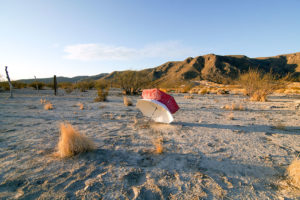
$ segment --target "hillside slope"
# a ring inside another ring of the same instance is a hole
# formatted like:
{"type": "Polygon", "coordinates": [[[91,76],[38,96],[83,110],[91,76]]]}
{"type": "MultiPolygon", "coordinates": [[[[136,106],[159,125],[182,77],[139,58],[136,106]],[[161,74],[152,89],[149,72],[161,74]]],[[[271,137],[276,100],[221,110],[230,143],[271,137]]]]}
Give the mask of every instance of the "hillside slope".
{"type": "MultiPolygon", "coordinates": [[[[173,61],[167,62],[157,67],[143,70],[139,72],[147,72],[150,79],[154,81],[158,84],[168,81],[193,80],[200,80],[202,79],[216,82],[220,82],[226,79],[233,79],[237,78],[239,74],[247,71],[251,68],[257,68],[264,72],[268,72],[272,71],[280,76],[284,76],[288,73],[294,74],[295,76],[299,76],[300,72],[300,52],[290,54],[280,55],[272,57],[266,57],[252,58],[242,55],[230,55],[224,56],[211,54],[195,57],[196,58],[190,57],[182,61],[173,61]]],[[[121,74],[123,72],[113,72],[103,78],[105,79],[113,79],[117,74],[121,74]]]]}

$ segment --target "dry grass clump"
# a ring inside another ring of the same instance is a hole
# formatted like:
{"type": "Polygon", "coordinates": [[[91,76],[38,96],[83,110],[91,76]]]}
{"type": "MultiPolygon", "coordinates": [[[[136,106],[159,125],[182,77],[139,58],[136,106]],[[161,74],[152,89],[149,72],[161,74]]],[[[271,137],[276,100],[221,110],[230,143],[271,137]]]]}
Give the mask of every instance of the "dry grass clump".
{"type": "Polygon", "coordinates": [[[184,98],[187,99],[194,99],[194,96],[192,95],[185,95],[184,98]]]}
{"type": "Polygon", "coordinates": [[[271,94],[276,90],[281,88],[284,86],[282,82],[276,81],[276,77],[271,73],[268,73],[264,74],[257,69],[251,69],[246,73],[245,73],[240,76],[238,81],[241,86],[245,89],[245,94],[249,96],[250,96],[250,100],[255,101],[266,101],[267,99],[267,95],[271,94]]]}
{"type": "Polygon", "coordinates": [[[279,123],[272,127],[275,129],[282,130],[286,130],[286,126],[283,124],[279,122],[279,123]]]}
{"type": "Polygon", "coordinates": [[[154,141],[155,149],[155,153],[158,154],[162,154],[164,150],[163,145],[163,138],[161,137],[159,138],[154,141]]]}
{"type": "Polygon", "coordinates": [[[133,105],[131,101],[125,96],[123,98],[124,105],[127,106],[132,106],[133,105]]]}
{"type": "Polygon", "coordinates": [[[218,89],[217,92],[218,96],[219,95],[229,94],[229,91],[224,89],[218,89]]]}
{"type": "Polygon", "coordinates": [[[234,120],[234,114],[232,112],[226,117],[230,120],[234,120]]]}
{"type": "Polygon", "coordinates": [[[96,102],[102,102],[107,100],[108,92],[108,90],[103,89],[99,89],[97,90],[97,94],[98,96],[93,100],[96,102]]]}
{"type": "Polygon", "coordinates": [[[223,108],[227,110],[237,110],[242,111],[246,109],[242,106],[244,105],[238,104],[234,104],[234,103],[230,105],[228,104],[226,104],[223,108]]]}
{"type": "Polygon", "coordinates": [[[76,104],[79,106],[80,110],[84,110],[84,105],[81,103],[76,104]]]}
{"type": "Polygon", "coordinates": [[[40,103],[42,104],[46,104],[46,99],[40,99],[40,103]]]}
{"type": "Polygon", "coordinates": [[[57,155],[62,158],[69,157],[73,156],[79,153],[86,152],[95,149],[95,146],[93,142],[89,140],[86,136],[82,135],[68,123],[64,124],[65,123],[61,123],[60,126],[60,136],[58,144],[58,150],[57,155]]]}
{"type": "Polygon", "coordinates": [[[287,171],[289,178],[290,176],[291,182],[295,187],[296,187],[300,189],[300,159],[298,158],[296,158],[296,159],[292,161],[292,163],[288,166],[287,171]]]}
{"type": "Polygon", "coordinates": [[[49,102],[45,104],[44,107],[45,110],[52,110],[53,109],[53,105],[49,102]]]}
{"type": "Polygon", "coordinates": [[[209,94],[209,91],[205,88],[203,89],[202,89],[197,93],[202,95],[206,94],[209,94]]]}

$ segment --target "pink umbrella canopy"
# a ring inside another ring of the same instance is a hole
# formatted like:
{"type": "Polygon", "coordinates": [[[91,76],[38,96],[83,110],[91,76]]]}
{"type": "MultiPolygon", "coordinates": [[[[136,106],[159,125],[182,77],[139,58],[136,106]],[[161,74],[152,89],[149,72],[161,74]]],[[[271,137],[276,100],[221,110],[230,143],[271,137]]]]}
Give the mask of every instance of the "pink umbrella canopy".
{"type": "Polygon", "coordinates": [[[147,89],[143,90],[142,94],[142,98],[145,99],[155,100],[160,102],[166,106],[172,114],[179,110],[179,106],[177,104],[175,100],[171,95],[167,94],[164,92],[160,90],[155,88],[156,89],[147,89]]]}

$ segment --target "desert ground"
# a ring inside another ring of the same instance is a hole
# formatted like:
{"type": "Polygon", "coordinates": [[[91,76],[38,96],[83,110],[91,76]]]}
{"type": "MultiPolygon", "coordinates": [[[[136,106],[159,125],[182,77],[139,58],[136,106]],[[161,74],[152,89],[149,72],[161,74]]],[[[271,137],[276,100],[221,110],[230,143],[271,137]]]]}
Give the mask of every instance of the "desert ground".
{"type": "Polygon", "coordinates": [[[300,195],[299,191],[288,184],[286,173],[287,166],[300,154],[300,111],[296,108],[300,95],[271,95],[268,102],[250,102],[245,96],[232,94],[220,95],[215,94],[193,95],[194,99],[186,99],[183,94],[172,94],[181,109],[174,116],[174,122],[170,124],[155,123],[144,117],[135,106],[138,96],[129,97],[133,102],[133,106],[124,107],[122,93],[116,89],[111,89],[107,102],[94,102],[96,91],[81,92],[75,91],[67,95],[61,89],[58,96],[54,96],[52,90],[41,90],[23,89],[14,91],[14,98],[8,98],[9,92],[0,92],[0,199],[169,199],[298,199],[300,195]],[[68,122],[97,145],[94,151],[79,154],[69,158],[57,158],[55,154],[60,133],[59,126],[61,122],[68,122]],[[54,110],[45,110],[40,102],[41,97],[53,103],[54,110]],[[163,152],[159,154],[155,152],[157,139],[162,141],[163,152]],[[224,109],[227,105],[237,104],[239,109],[224,109]],[[79,109],[78,103],[85,105],[83,110],[79,109]]]}

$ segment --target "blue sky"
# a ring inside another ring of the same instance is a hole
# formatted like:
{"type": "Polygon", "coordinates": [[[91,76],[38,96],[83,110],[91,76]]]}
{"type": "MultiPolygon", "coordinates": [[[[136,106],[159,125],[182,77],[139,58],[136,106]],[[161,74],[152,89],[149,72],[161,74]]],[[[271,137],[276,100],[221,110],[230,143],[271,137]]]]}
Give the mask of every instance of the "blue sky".
{"type": "Polygon", "coordinates": [[[242,54],[251,57],[272,56],[300,51],[300,0],[292,0],[184,0],[94,0],[25,0],[0,0],[0,75],[4,76],[4,66],[8,66],[11,78],[15,80],[25,78],[59,76],[93,75],[105,72],[130,69],[134,70],[154,67],[169,61],[182,60],[190,56],[197,56],[212,53],[222,55],[242,54]]]}

